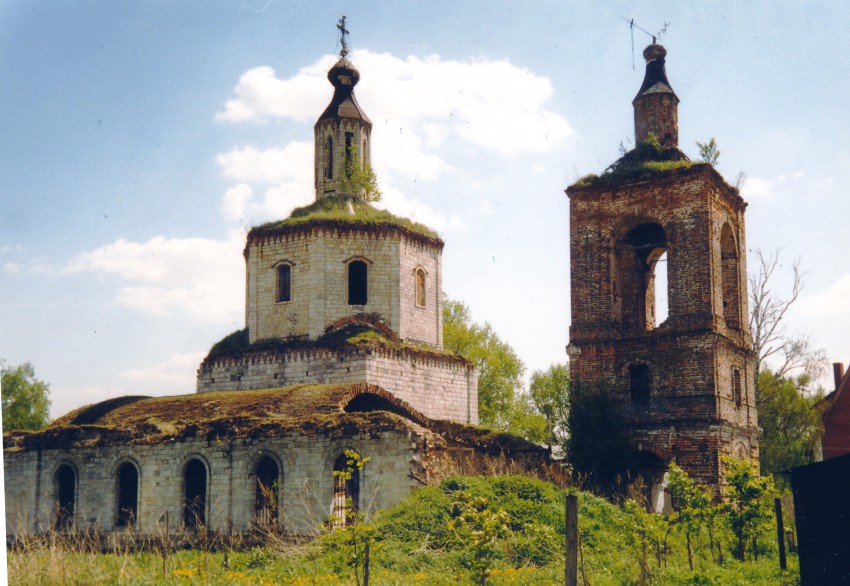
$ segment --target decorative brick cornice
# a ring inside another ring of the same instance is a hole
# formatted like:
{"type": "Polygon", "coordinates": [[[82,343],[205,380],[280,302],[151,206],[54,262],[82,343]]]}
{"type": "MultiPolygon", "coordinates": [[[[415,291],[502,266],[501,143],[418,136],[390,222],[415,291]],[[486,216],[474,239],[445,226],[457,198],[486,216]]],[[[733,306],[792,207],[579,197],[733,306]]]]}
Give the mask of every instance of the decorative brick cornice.
{"type": "Polygon", "coordinates": [[[372,238],[400,239],[405,238],[421,245],[442,252],[445,243],[440,239],[416,231],[402,225],[385,222],[377,222],[373,223],[357,220],[337,220],[317,219],[291,224],[255,227],[248,234],[244,253],[247,257],[248,251],[252,246],[293,239],[316,237],[321,234],[337,237],[352,235],[366,236],[372,238]]]}

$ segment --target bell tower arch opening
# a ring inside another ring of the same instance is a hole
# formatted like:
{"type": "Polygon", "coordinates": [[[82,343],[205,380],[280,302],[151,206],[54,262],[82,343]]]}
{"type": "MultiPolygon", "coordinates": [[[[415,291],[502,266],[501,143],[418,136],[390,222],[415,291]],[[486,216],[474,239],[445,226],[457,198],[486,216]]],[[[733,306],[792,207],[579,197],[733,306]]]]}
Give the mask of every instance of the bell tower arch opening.
{"type": "Polygon", "coordinates": [[[741,304],[740,299],[740,279],[738,251],[736,241],[730,224],[726,221],[721,230],[720,247],[721,251],[722,293],[723,315],[728,329],[739,330],[741,318],[740,313],[741,304]]]}
{"type": "Polygon", "coordinates": [[[653,222],[646,222],[638,225],[628,231],[616,244],[618,273],[620,289],[620,320],[624,330],[637,331],[653,331],[659,324],[659,306],[663,305],[663,314],[665,320],[668,312],[667,250],[668,244],[666,233],[660,224],[653,222]],[[664,291],[658,291],[659,282],[663,283],[664,291]],[[659,271],[663,271],[663,279],[656,278],[659,271]]]}

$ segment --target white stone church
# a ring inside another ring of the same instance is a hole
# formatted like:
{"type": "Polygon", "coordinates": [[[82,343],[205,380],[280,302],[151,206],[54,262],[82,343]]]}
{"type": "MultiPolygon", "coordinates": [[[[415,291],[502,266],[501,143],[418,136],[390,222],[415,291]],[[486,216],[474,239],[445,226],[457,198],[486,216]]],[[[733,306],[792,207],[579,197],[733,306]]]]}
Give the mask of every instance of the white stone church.
{"type": "Polygon", "coordinates": [[[344,36],[341,57],[327,75],[335,90],[330,104],[315,124],[315,203],[294,211],[289,218],[251,229],[246,242],[246,327],[216,344],[199,367],[196,394],[167,397],[120,397],[73,411],[39,432],[12,432],[4,436],[7,538],[48,531],[133,532],[141,537],[203,528],[222,533],[244,533],[260,526],[291,534],[313,534],[325,523],[344,523],[346,502],[367,513],[395,505],[417,487],[455,472],[476,472],[507,462],[537,470],[548,460],[544,450],[522,440],[477,428],[477,372],[469,361],[443,349],[441,239],[428,228],[374,208],[350,188],[351,164],[370,164],[371,123],[353,95],[360,74],[348,59],[344,36]],[[346,467],[348,449],[370,461],[346,483],[333,474],[346,467]]]}

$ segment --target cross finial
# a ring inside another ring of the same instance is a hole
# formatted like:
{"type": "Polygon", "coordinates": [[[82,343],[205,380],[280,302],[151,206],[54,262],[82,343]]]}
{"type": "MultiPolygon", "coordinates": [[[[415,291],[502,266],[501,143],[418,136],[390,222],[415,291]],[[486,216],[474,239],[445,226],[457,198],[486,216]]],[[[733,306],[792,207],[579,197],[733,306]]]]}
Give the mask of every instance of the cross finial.
{"type": "Polygon", "coordinates": [[[341,44],[340,57],[346,57],[349,51],[347,36],[349,34],[349,30],[346,27],[346,17],[344,14],[339,21],[337,27],[340,31],[340,40],[341,44]]]}

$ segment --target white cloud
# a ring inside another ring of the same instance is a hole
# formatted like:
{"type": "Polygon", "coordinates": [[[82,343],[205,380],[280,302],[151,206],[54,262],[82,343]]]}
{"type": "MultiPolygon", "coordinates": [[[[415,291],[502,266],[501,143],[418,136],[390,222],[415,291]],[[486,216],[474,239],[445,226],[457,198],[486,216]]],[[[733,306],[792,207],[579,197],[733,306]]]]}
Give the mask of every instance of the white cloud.
{"type": "Polygon", "coordinates": [[[793,173],[789,176],[785,174],[780,174],[773,178],[769,179],[754,177],[747,177],[742,187],[742,196],[746,199],[770,199],[779,195],[793,186],[795,182],[801,180],[804,176],[804,172],[798,171],[793,173]]]}
{"type": "Polygon", "coordinates": [[[306,177],[309,187],[309,179],[312,175],[313,159],[313,148],[311,144],[300,142],[292,142],[282,149],[273,149],[259,150],[250,146],[246,146],[234,149],[227,153],[217,156],[216,160],[225,176],[244,182],[261,183],[273,183],[306,177]]]}
{"type": "Polygon", "coordinates": [[[142,388],[149,388],[152,392],[161,393],[189,393],[195,391],[196,381],[196,374],[198,366],[205,356],[205,352],[195,352],[193,353],[177,353],[163,362],[146,367],[126,370],[120,373],[120,378],[142,385],[142,388]]]}
{"type": "Polygon", "coordinates": [[[799,302],[798,311],[805,315],[818,315],[841,316],[850,314],[850,274],[847,274],[835,281],[825,292],[804,297],[799,302]]]}
{"type": "Polygon", "coordinates": [[[753,177],[748,177],[744,183],[741,190],[744,198],[748,200],[753,199],[765,199],[772,198],[776,193],[775,188],[779,178],[772,180],[753,177]]]}
{"type": "Polygon", "coordinates": [[[231,122],[242,122],[246,121],[263,122],[272,118],[287,117],[298,119],[309,119],[317,116],[316,105],[326,98],[327,89],[317,82],[326,76],[331,62],[328,57],[302,69],[292,78],[285,80],[278,79],[272,67],[264,66],[251,69],[243,74],[234,90],[235,97],[227,101],[223,110],[216,114],[216,120],[231,122]]]}
{"type": "MultiPolygon", "coordinates": [[[[375,53],[365,50],[354,52],[352,59],[361,73],[361,82],[357,90],[358,98],[375,116],[376,134],[380,126],[386,153],[399,153],[402,163],[413,154],[437,156],[426,151],[439,147],[449,136],[507,155],[529,152],[536,153],[548,151],[562,143],[573,130],[563,117],[544,106],[554,93],[550,80],[513,65],[505,60],[443,60],[438,56],[398,58],[388,53],[375,53]]],[[[333,57],[325,56],[286,79],[278,79],[270,67],[258,67],[243,74],[234,90],[234,95],[217,115],[217,119],[230,122],[263,121],[280,117],[311,121],[319,115],[317,104],[328,103],[330,94],[326,74],[333,57]]],[[[395,167],[391,160],[386,163],[391,170],[395,167]]]]}
{"type": "Polygon", "coordinates": [[[391,188],[385,188],[381,201],[376,203],[375,207],[387,210],[397,215],[402,216],[423,224],[438,231],[455,230],[463,229],[466,227],[461,220],[455,217],[448,218],[424,203],[407,197],[399,190],[391,188]]]}
{"type": "Polygon", "coordinates": [[[226,240],[198,238],[169,238],[157,236],[145,242],[132,242],[122,239],[89,252],[81,253],[74,257],[62,273],[94,272],[115,275],[131,283],[120,289],[116,300],[120,305],[136,310],[157,315],[170,315],[174,312],[185,313],[202,322],[240,322],[244,306],[244,260],[241,254],[245,234],[235,229],[226,240]]]}
{"type": "Polygon", "coordinates": [[[12,261],[4,263],[3,267],[4,271],[9,274],[19,274],[21,271],[21,266],[18,262],[12,261]]]}

